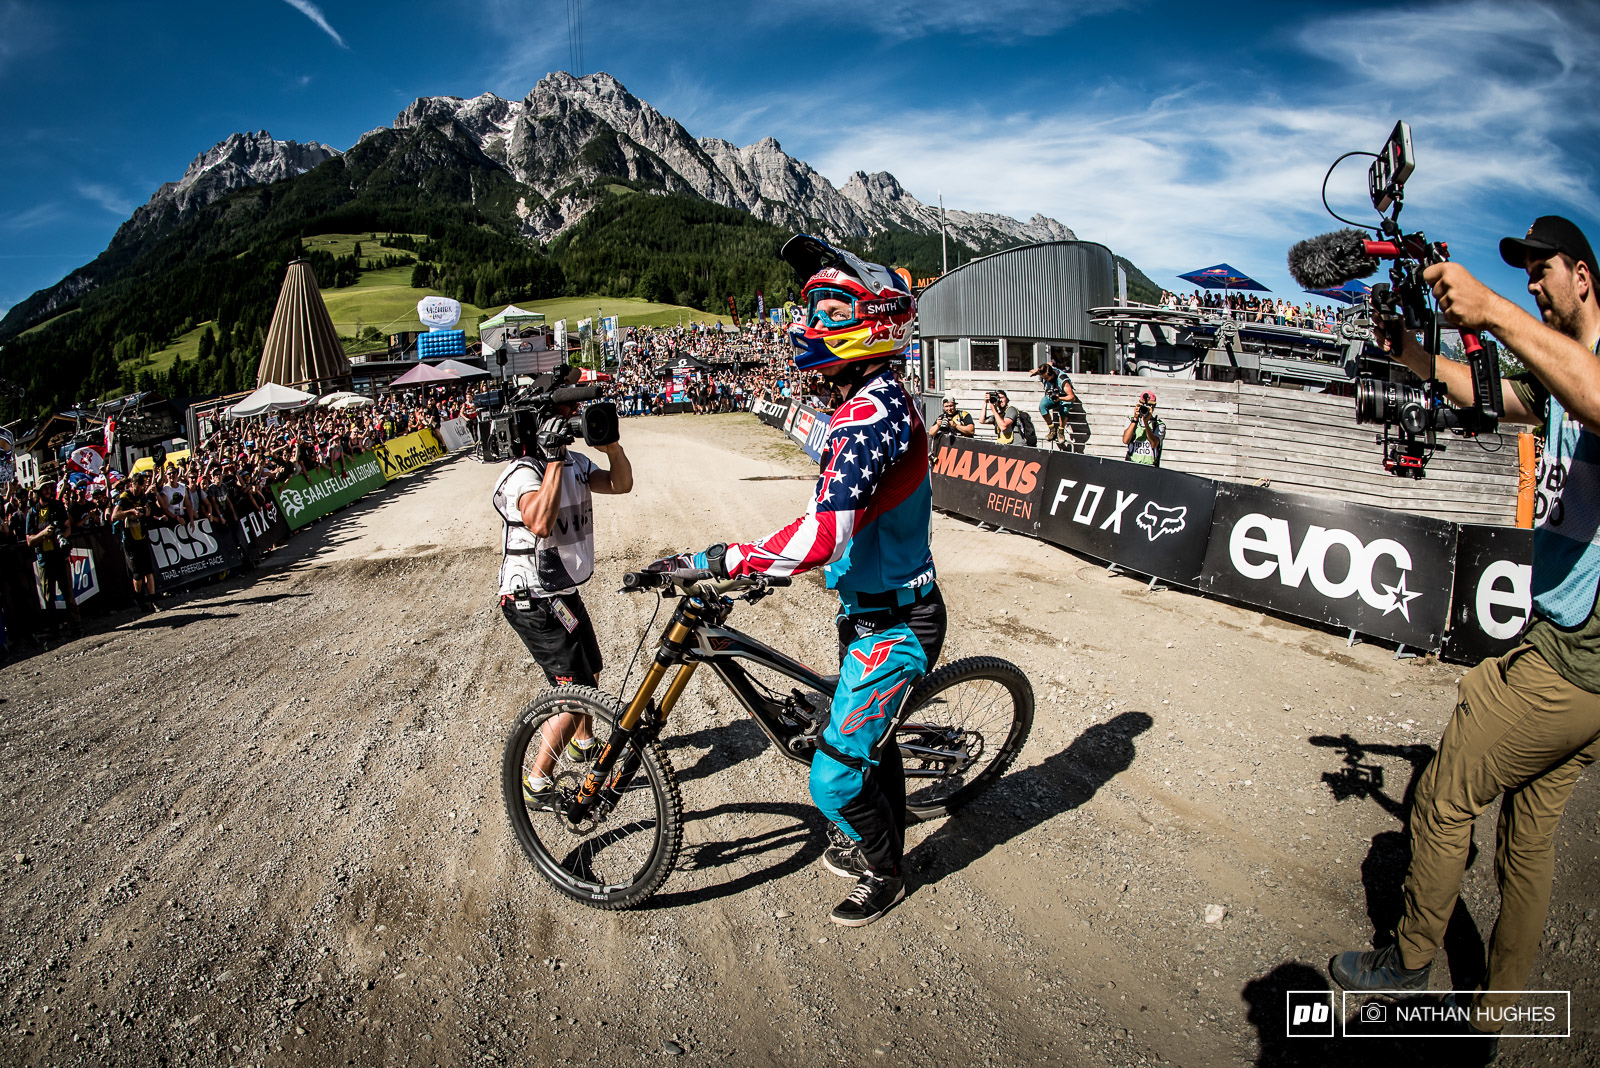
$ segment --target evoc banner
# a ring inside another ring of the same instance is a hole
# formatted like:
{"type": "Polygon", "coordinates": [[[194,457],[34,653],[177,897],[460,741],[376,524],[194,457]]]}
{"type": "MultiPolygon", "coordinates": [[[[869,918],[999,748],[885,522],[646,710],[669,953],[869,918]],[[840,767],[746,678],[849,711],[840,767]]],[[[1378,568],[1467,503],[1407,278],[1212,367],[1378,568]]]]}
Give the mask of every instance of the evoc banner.
{"type": "Polygon", "coordinates": [[[381,465],[382,475],[386,482],[414,473],[430,463],[445,456],[445,452],[431,431],[426,429],[388,441],[377,446],[374,451],[381,465]]]}
{"type": "Polygon", "coordinates": [[[971,439],[955,439],[945,434],[932,461],[933,506],[971,518],[1033,535],[1039,530],[1043,471],[1046,455],[1036,450],[1014,448],[971,439]]]}
{"type": "Polygon", "coordinates": [[[1531,616],[1531,576],[1532,530],[1474,525],[1461,525],[1458,533],[1450,627],[1441,657],[1455,662],[1470,663],[1509,652],[1531,616]]]}
{"type": "Polygon", "coordinates": [[[371,490],[382,488],[386,483],[381,463],[373,452],[365,452],[347,460],[344,474],[319,469],[308,477],[300,473],[273,490],[285,520],[291,530],[297,530],[355,500],[371,490]]]}
{"type": "Polygon", "coordinates": [[[1039,453],[1046,457],[1036,532],[1043,540],[1141,572],[1193,587],[1198,584],[1206,556],[1218,486],[1211,479],[1124,461],[1069,453],[1039,453]]]}
{"type": "Polygon", "coordinates": [[[1425,649],[1439,649],[1448,615],[1454,565],[1456,524],[1405,513],[1221,482],[1218,486],[1210,539],[1201,582],[1202,589],[1233,599],[1425,649]]]}
{"type": "Polygon", "coordinates": [[[252,559],[259,559],[263,547],[280,544],[287,540],[290,529],[277,505],[269,503],[264,507],[240,516],[236,529],[237,537],[242,551],[252,559]]]}
{"type": "Polygon", "coordinates": [[[209,518],[202,518],[190,523],[167,526],[151,526],[147,529],[156,568],[156,583],[159,590],[174,589],[240,565],[243,559],[233,533],[225,527],[213,524],[209,518]]]}

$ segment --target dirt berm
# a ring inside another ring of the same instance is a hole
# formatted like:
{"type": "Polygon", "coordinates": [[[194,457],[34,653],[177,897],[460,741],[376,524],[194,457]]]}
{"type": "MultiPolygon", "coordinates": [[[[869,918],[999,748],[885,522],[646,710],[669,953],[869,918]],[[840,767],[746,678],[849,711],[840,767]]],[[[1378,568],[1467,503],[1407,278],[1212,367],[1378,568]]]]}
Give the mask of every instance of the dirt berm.
{"type": "MultiPolygon", "coordinates": [[[[258,576],[199,588],[0,671],[6,842],[0,857],[0,1061],[45,1064],[623,1064],[651,1058],[745,1065],[1181,1064],[1438,1063],[1452,1045],[1390,1048],[1284,1038],[1285,990],[1325,987],[1325,959],[1393,924],[1405,859],[1400,805],[1450,712],[1459,671],[1177,591],[1159,591],[1039,542],[938,516],[934,548],[953,623],[946,658],[995,653],[1024,666],[1038,694],[1037,724],[1017,766],[975,806],[911,832],[908,899],[876,926],[846,931],[826,918],[849,885],[816,864],[823,838],[800,768],[776,755],[708,672],[698,675],[665,741],[682,781],[689,821],[681,864],[647,908],[622,914],[589,910],[557,895],[520,854],[501,808],[498,765],[508,723],[544,683],[494,605],[499,530],[487,503],[496,470],[459,457],[392,485],[301,535],[258,576]]],[[[623,435],[639,479],[632,496],[596,498],[598,573],[584,590],[608,657],[602,684],[616,688],[653,603],[615,593],[621,572],[666,550],[767,533],[800,512],[815,469],[785,440],[747,415],[628,420],[623,435]]],[[[1597,781],[1581,783],[1559,835],[1554,905],[1530,986],[1573,991],[1573,1038],[1506,1043],[1503,1064],[1596,1064],[1597,781]]],[[[831,670],[832,599],[809,579],[735,615],[734,624],[831,670]]],[[[1471,985],[1496,913],[1491,810],[1434,986],[1471,985]]]]}

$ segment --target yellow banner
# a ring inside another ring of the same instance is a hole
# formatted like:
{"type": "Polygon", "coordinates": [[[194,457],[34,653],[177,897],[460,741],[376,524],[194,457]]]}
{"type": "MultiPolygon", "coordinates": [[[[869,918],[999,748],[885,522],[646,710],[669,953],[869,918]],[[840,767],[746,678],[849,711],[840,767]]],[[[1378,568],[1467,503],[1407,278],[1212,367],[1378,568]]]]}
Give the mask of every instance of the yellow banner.
{"type": "Polygon", "coordinates": [[[431,462],[444,457],[446,453],[431,430],[423,430],[385,442],[375,448],[386,481],[391,481],[416,472],[431,462]]]}

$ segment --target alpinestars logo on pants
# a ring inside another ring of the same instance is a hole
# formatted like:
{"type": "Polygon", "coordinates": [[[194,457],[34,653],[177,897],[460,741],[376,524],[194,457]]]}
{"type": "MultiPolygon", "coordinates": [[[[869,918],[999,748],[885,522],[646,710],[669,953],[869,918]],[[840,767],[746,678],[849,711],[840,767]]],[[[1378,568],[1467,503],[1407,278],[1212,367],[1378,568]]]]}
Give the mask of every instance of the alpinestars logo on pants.
{"type": "Polygon", "coordinates": [[[1409,621],[1409,603],[1422,595],[1406,588],[1406,577],[1414,565],[1408,548],[1391,538],[1378,538],[1367,544],[1348,530],[1310,525],[1296,550],[1288,521],[1253,512],[1238,520],[1230,534],[1229,551],[1232,567],[1244,578],[1264,582],[1276,573],[1281,584],[1298,590],[1307,578],[1318,593],[1331,600],[1341,600],[1356,595],[1385,615],[1397,610],[1409,621]]]}

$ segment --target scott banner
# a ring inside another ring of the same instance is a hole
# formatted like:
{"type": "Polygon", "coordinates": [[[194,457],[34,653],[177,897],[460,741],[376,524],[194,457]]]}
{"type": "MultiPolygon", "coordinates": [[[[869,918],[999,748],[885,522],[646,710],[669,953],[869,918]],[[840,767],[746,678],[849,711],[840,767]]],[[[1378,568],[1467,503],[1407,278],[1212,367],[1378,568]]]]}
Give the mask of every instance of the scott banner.
{"type": "Polygon", "coordinates": [[[386,442],[377,446],[374,451],[380,463],[383,479],[388,482],[413,473],[430,463],[447,455],[438,440],[430,430],[422,430],[386,442]]]}
{"type": "Polygon", "coordinates": [[[1450,627],[1442,656],[1454,662],[1471,663],[1510,651],[1531,615],[1531,574],[1532,530],[1474,525],[1459,526],[1450,627]]]}
{"type": "Polygon", "coordinates": [[[1046,541],[1150,575],[1197,587],[1205,561],[1217,492],[1215,480],[1138,464],[1071,453],[1048,452],[1041,483],[1040,514],[1033,530],[1046,541]]]}
{"type": "Polygon", "coordinates": [[[346,461],[345,474],[318,470],[309,476],[298,474],[273,490],[290,530],[297,530],[374,490],[387,484],[382,465],[374,452],[364,452],[346,461]]]}
{"type": "Polygon", "coordinates": [[[1457,527],[1453,523],[1366,506],[1219,482],[1201,587],[1211,593],[1433,651],[1441,646],[1450,604],[1457,527]]]}
{"type": "Polygon", "coordinates": [[[156,568],[156,583],[159,590],[171,590],[240,565],[244,561],[240,549],[232,531],[222,524],[214,524],[209,518],[202,518],[190,523],[167,526],[150,525],[147,529],[156,568]]]}
{"type": "Polygon", "coordinates": [[[770,426],[782,427],[786,421],[789,409],[790,403],[787,399],[773,400],[764,394],[759,396],[752,396],[750,404],[750,410],[757,415],[760,420],[770,426]]]}

